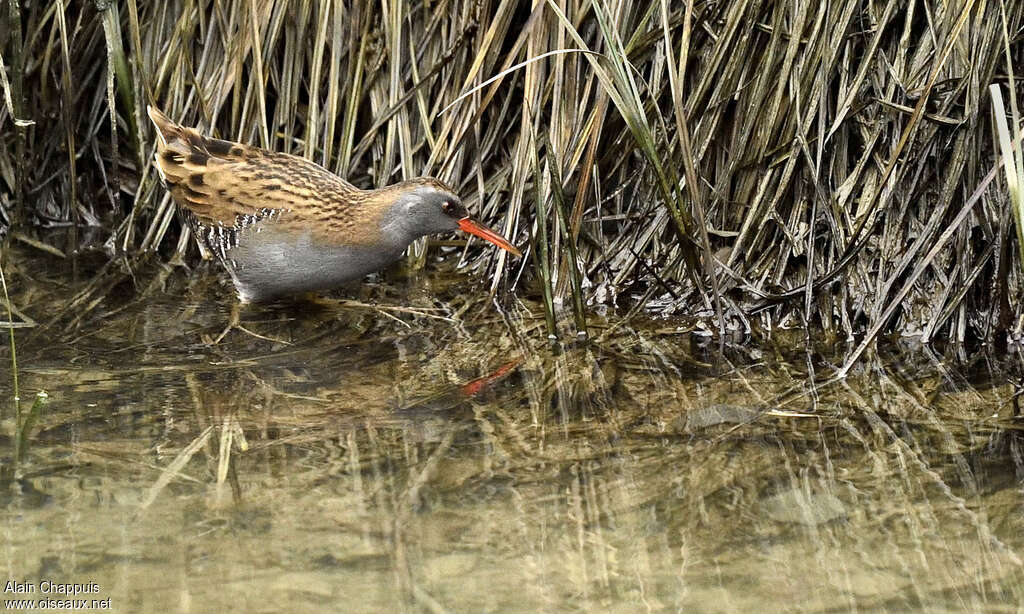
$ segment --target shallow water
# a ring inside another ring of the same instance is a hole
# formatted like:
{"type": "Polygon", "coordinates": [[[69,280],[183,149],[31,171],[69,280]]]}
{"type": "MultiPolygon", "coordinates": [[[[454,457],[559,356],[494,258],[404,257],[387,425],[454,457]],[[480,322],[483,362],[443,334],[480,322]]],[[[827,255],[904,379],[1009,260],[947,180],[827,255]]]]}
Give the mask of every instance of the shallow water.
{"type": "MultiPolygon", "coordinates": [[[[489,302],[470,274],[422,273],[358,287],[345,305],[295,303],[244,310],[241,329],[210,345],[228,319],[231,295],[211,270],[202,267],[189,287],[182,269],[107,271],[74,283],[54,265],[41,271],[12,268],[13,303],[41,326],[16,330],[24,409],[38,389],[50,396],[28,438],[26,458],[14,472],[14,418],[4,402],[1,556],[8,580],[33,584],[40,599],[42,581],[91,583],[116,612],[420,612],[651,612],[1020,611],[1024,608],[1024,499],[1017,367],[980,358],[960,367],[916,347],[870,359],[845,382],[828,383],[830,356],[773,344],[715,349],[680,330],[681,322],[635,320],[625,327],[595,318],[591,343],[549,343],[540,307],[526,298],[489,302]]],[[[3,369],[0,398],[11,399],[10,376],[3,369]]]]}

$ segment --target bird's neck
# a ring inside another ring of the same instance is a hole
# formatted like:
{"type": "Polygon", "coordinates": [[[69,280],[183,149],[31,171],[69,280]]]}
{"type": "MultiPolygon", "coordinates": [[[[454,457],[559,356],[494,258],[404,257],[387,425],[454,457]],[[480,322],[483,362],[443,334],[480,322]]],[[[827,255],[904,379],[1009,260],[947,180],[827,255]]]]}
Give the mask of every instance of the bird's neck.
{"type": "Polygon", "coordinates": [[[405,208],[402,203],[398,201],[383,209],[379,218],[379,226],[385,242],[397,249],[403,250],[411,243],[426,234],[417,227],[405,212],[405,208]]]}

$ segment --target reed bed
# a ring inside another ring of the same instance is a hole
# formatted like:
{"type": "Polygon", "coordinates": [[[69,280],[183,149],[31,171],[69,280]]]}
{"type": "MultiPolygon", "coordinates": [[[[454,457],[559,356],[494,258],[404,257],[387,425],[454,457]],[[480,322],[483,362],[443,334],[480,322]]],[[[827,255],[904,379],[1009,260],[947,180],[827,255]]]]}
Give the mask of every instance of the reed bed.
{"type": "MultiPolygon", "coordinates": [[[[595,0],[270,1],[50,2],[7,2],[0,9],[0,224],[30,241],[33,226],[101,226],[110,254],[195,258],[195,249],[150,165],[154,137],[143,112],[149,102],[209,133],[309,157],[364,188],[429,174],[454,184],[471,209],[530,250],[523,262],[473,245],[450,255],[491,281],[491,289],[543,296],[551,334],[561,317],[585,332],[588,311],[600,305],[694,316],[709,331],[804,326],[836,339],[858,339],[858,353],[884,333],[920,333],[925,340],[1002,341],[1020,331],[1020,258],[994,130],[991,85],[1011,94],[1010,67],[1024,60],[1024,3],[964,1],[912,2],[724,0],[719,2],[595,0]]],[[[408,257],[414,266],[426,261],[423,244],[408,257]]],[[[1003,143],[1016,143],[1020,124],[1014,120],[1003,143]]]]}

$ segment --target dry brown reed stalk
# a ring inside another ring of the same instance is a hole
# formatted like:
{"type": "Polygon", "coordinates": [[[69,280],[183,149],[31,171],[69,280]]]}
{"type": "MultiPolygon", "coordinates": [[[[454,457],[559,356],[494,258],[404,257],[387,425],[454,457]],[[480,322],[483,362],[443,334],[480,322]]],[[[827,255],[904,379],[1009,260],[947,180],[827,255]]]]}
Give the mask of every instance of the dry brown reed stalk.
{"type": "MultiPolygon", "coordinates": [[[[144,104],[157,103],[173,117],[220,136],[305,155],[364,187],[429,173],[455,184],[473,210],[508,235],[531,242],[531,257],[519,264],[492,250],[468,249],[462,262],[492,278],[491,289],[544,290],[549,319],[564,301],[582,331],[586,306],[609,304],[696,315],[711,329],[804,325],[834,338],[873,339],[892,330],[963,342],[1006,336],[1011,313],[1019,316],[1020,268],[1004,266],[1015,255],[1003,190],[985,191],[965,215],[960,207],[994,166],[989,84],[1009,85],[1001,66],[1023,59],[1024,4],[963,1],[948,3],[784,2],[737,0],[713,3],[611,0],[489,0],[289,2],[274,1],[77,3],[53,0],[25,5],[8,1],[0,12],[0,48],[5,104],[0,105],[0,211],[48,223],[97,223],[112,228],[110,246],[132,252],[160,250],[180,257],[190,243],[148,165],[152,138],[139,121],[144,104]]],[[[420,246],[409,258],[418,266],[426,254],[420,246]]]]}

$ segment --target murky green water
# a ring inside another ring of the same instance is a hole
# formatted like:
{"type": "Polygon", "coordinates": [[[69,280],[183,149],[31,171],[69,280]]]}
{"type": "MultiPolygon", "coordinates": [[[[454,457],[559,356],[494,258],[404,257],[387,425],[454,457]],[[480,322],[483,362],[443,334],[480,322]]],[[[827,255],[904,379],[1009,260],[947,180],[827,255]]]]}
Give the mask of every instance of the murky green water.
{"type": "MultiPolygon", "coordinates": [[[[117,612],[567,612],[651,612],[1023,611],[1024,505],[1021,420],[1014,420],[1014,365],[980,360],[959,368],[919,348],[873,360],[846,382],[826,385],[828,357],[737,346],[718,354],[664,320],[611,328],[597,319],[592,344],[550,345],[538,306],[526,299],[493,305],[469,277],[422,274],[358,289],[358,302],[401,309],[297,304],[244,310],[242,327],[210,346],[229,316],[230,294],[210,276],[188,288],[181,271],[167,271],[166,291],[153,285],[154,271],[99,275],[96,305],[54,267],[51,271],[11,270],[15,305],[41,325],[72,304],[54,325],[17,330],[23,399],[44,388],[50,397],[32,433],[20,480],[3,481],[1,558],[7,580],[34,584],[39,600],[42,581],[91,583],[117,612]]],[[[14,448],[7,347],[4,343],[0,398],[5,398],[0,456],[9,477],[14,448]]]]}

